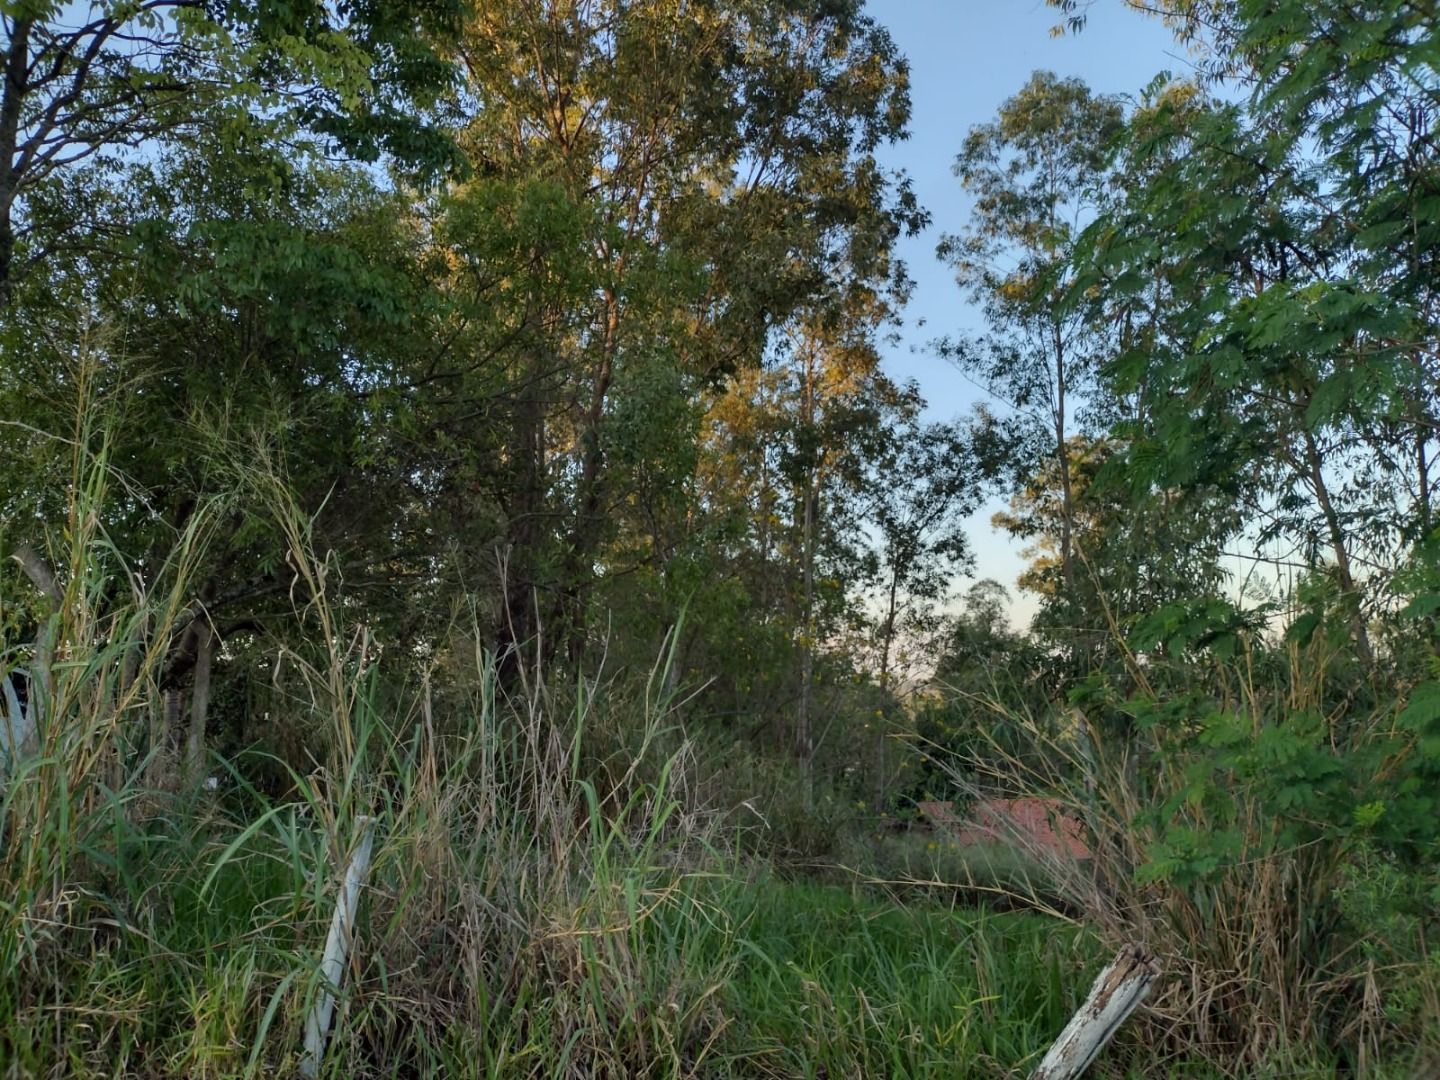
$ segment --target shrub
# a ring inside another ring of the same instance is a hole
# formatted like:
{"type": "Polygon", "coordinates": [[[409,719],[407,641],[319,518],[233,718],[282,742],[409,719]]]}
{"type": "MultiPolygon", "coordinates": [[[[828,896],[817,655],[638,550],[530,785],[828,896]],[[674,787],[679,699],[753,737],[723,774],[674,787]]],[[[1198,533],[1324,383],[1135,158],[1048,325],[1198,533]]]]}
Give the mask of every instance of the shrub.
{"type": "MultiPolygon", "coordinates": [[[[1415,731],[1412,699],[1355,710],[1366,693],[1351,682],[1359,668],[1345,665],[1345,645],[1333,638],[1268,645],[1249,635],[1229,651],[1187,652],[1182,668],[1151,651],[1120,676],[1095,677],[1071,695],[1070,707],[1040,725],[1008,712],[1008,724],[1028,729],[1037,751],[1015,756],[994,743],[955,770],[955,780],[1053,798],[1086,824],[1095,872],[1051,859],[1051,882],[1111,945],[1139,941],[1160,955],[1169,979],[1147,1006],[1149,1020],[1128,1032],[1129,1042],[1207,1060],[1220,1075],[1251,1076],[1265,1069],[1321,1067],[1338,1059],[1352,1069],[1412,1068],[1440,1032],[1437,967],[1426,945],[1436,931],[1439,819],[1434,802],[1440,748],[1415,731]]],[[[1044,899],[1026,884],[1021,891],[1036,903],[1044,899]]],[[[1017,831],[1014,845],[1035,847],[1017,831]]]]}

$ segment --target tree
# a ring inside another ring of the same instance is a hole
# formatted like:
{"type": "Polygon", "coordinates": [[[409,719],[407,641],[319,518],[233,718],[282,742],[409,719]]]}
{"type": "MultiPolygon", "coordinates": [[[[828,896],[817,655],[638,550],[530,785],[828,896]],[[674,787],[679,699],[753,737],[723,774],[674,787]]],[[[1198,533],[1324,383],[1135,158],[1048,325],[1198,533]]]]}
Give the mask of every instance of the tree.
{"type": "MultiPolygon", "coordinates": [[[[386,385],[423,347],[437,312],[408,245],[394,195],[378,191],[363,173],[278,158],[258,121],[255,141],[242,149],[200,138],[127,168],[127,187],[106,198],[112,219],[126,226],[117,251],[53,257],[16,284],[10,312],[24,318],[24,332],[0,335],[0,443],[5,449],[0,479],[8,493],[4,539],[41,550],[67,519],[70,444],[82,423],[97,434],[84,447],[124,481],[98,513],[103,531],[138,582],[157,581],[174,547],[203,517],[216,522],[203,558],[191,568],[187,610],[172,639],[153,642],[172,723],[191,723],[191,761],[202,757],[211,682],[223,685],[244,645],[290,624],[293,566],[274,519],[277,474],[312,525],[318,554],[333,555],[332,598],[365,596],[372,625],[403,628],[434,594],[425,587],[444,548],[433,527],[444,506],[426,497],[423,459],[400,452],[401,414],[386,385]]],[[[80,168],[66,176],[72,188],[88,183],[93,175],[80,168]]],[[[239,740],[247,735],[242,717],[230,717],[239,740]]]]}
{"type": "Polygon", "coordinates": [[[963,523],[983,494],[988,464],[982,460],[973,436],[954,424],[920,424],[912,418],[886,432],[887,445],[871,466],[869,519],[875,528],[881,615],[878,620],[881,688],[889,690],[896,639],[904,632],[922,632],[934,627],[936,607],[944,601],[956,576],[970,564],[971,557],[963,523]]]}
{"type": "Polygon", "coordinates": [[[441,167],[451,159],[446,142],[422,119],[415,106],[429,103],[450,80],[451,66],[435,51],[441,37],[454,28],[460,7],[446,0],[330,7],[317,2],[278,5],[237,0],[211,5],[192,0],[108,0],[79,7],[45,1],[12,3],[0,15],[4,33],[0,64],[0,306],[7,301],[16,280],[64,246],[93,246],[107,231],[81,214],[67,219],[32,214],[26,204],[44,189],[64,188],[75,165],[90,162],[114,168],[135,150],[206,129],[241,139],[261,114],[285,134],[303,133],[329,141],[345,152],[373,161],[383,154],[425,170],[441,167]]]}
{"type": "Polygon", "coordinates": [[[224,537],[194,574],[194,594],[174,640],[158,642],[167,715],[178,725],[181,688],[192,683],[188,756],[194,773],[205,750],[212,662],[227,636],[263,629],[284,608],[283,546],[253,485],[257,465],[283,472],[309,510],[328,503],[334,514],[318,539],[349,567],[369,567],[395,550],[404,514],[365,517],[337,490],[350,480],[363,492],[374,439],[370,363],[393,346],[418,313],[411,265],[390,246],[393,206],[377,216],[374,181],[321,162],[335,152],[431,175],[454,160],[449,143],[424,113],[451,80],[452,66],[437,50],[460,9],[445,2],[334,7],[155,0],[142,3],[21,3],[4,6],[0,109],[0,410],[6,418],[7,539],[38,544],[59,525],[72,490],[52,482],[66,432],[104,428],[100,458],[124,478],[123,496],[103,507],[105,531],[140,582],[154,579],[169,551],[207,506],[223,496],[224,537]]]}
{"type": "Polygon", "coordinates": [[[1051,705],[1052,690],[1046,677],[1052,665],[1045,646],[1032,635],[1012,629],[1009,618],[1010,598],[1007,588],[992,579],[983,579],[968,587],[956,613],[947,620],[933,674],[918,705],[915,728],[923,751],[918,768],[910,778],[914,797],[954,797],[956,771],[967,772],[983,761],[986,774],[1003,775],[1014,772],[1014,763],[1033,753],[1027,722],[1044,722],[1051,705]]]}
{"type": "Polygon", "coordinates": [[[954,618],[943,655],[937,667],[936,678],[940,680],[958,680],[967,670],[983,676],[998,658],[1017,652],[1022,637],[1010,628],[1008,614],[1010,599],[1008,590],[1000,583],[988,578],[974,583],[966,592],[961,613],[954,618]]]}
{"type": "MultiPolygon", "coordinates": [[[[784,328],[809,312],[892,291],[900,270],[889,255],[895,236],[919,220],[906,188],[880,171],[873,154],[881,143],[901,136],[908,110],[904,69],[887,34],[851,5],[732,0],[681,12],[659,3],[517,3],[485,6],[468,24],[459,49],[468,76],[457,104],[468,118],[458,136],[478,176],[456,199],[498,189],[549,191],[551,211],[571,230],[561,245],[532,249],[521,280],[564,279],[566,288],[549,297],[532,289],[516,325],[525,361],[501,378],[500,399],[516,423],[507,486],[497,493],[511,526],[503,542],[513,579],[499,640],[503,651],[537,636],[537,596],[549,649],[577,657],[586,646],[592,594],[608,563],[607,546],[624,535],[630,561],[640,556],[631,542],[645,534],[626,519],[634,480],[615,466],[635,462],[616,439],[635,434],[616,398],[616,388],[661,371],[692,400],[739,369],[759,362],[784,328]]],[[[448,237],[457,263],[480,238],[451,230],[448,237]]],[[[486,274],[456,286],[488,288],[495,278],[486,274]]],[[[688,425],[687,409],[671,414],[688,425]]]]}
{"type": "Polygon", "coordinates": [[[705,543],[711,565],[719,563],[752,614],[749,626],[723,622],[713,661],[725,667],[740,655],[749,669],[740,677],[752,691],[746,707],[773,719],[776,744],[787,746],[806,770],[820,740],[814,726],[816,689],[830,653],[844,652],[860,621],[859,595],[874,575],[873,554],[864,543],[865,515],[872,501],[871,470],[894,428],[920,406],[914,391],[893,385],[882,372],[870,322],[859,319],[834,323],[802,321],[787,334],[760,371],[740,373],[707,410],[697,478],[697,541],[705,543]]]}
{"type": "Polygon", "coordinates": [[[1233,504],[1224,497],[1205,498],[1202,491],[1152,490],[1143,502],[1133,500],[1122,471],[1127,462],[1122,443],[1112,438],[1073,436],[1067,457],[1072,472],[1068,486],[1059,481],[1054,460],[1011,496],[1009,509],[994,514],[993,524],[1031,545],[1023,552],[1031,560],[1018,585],[1042,598],[1034,629],[1044,639],[1066,643],[1076,654],[1075,675],[1099,669],[1118,658],[1109,646],[1140,617],[1165,605],[1197,595],[1212,596],[1224,583],[1220,560],[1220,541],[1235,529],[1233,504]],[[1067,488],[1073,503],[1071,544],[1083,571],[1067,586],[1061,570],[1061,507],[1067,488]]]}
{"type": "Polygon", "coordinates": [[[970,130],[953,171],[976,199],[969,226],[961,233],[943,237],[937,253],[954,267],[958,282],[982,309],[988,329],[985,335],[942,342],[942,351],[1009,408],[1029,447],[1017,476],[1033,470],[1044,457],[1053,458],[1062,486],[1059,509],[1061,573],[1068,591],[1076,581],[1072,538],[1075,510],[1068,450],[1078,411],[1113,340],[1107,329],[1069,311],[1060,301],[1074,277],[1069,263],[1079,231],[1101,203],[1107,184],[1108,145],[1121,125],[1122,113],[1116,101],[1092,94],[1082,82],[1039,71],[1018,94],[1003,105],[995,122],[970,130]]]}
{"type": "MultiPolygon", "coordinates": [[[[876,583],[879,603],[875,630],[879,650],[878,685],[886,700],[896,693],[897,644],[903,638],[931,637],[941,622],[939,611],[959,574],[968,568],[972,560],[963,523],[981,499],[987,474],[983,426],[967,434],[954,424],[920,424],[912,414],[885,430],[885,446],[870,468],[868,517],[875,534],[876,583]]],[[[879,810],[889,797],[888,744],[894,717],[875,725],[873,773],[875,807],[879,810]]]]}
{"type": "Polygon", "coordinates": [[[1435,355],[1424,343],[1435,328],[1434,239],[1419,223],[1434,192],[1433,94],[1413,78],[1410,57],[1435,30],[1410,4],[1374,7],[1363,19],[1344,5],[1279,4],[1262,12],[1229,6],[1218,42],[1254,87],[1249,102],[1207,100],[1196,87],[1159,82],[1133,120],[1119,162],[1127,198],[1090,228],[1077,292],[1106,304],[1102,319],[1131,328],[1131,338],[1111,374],[1112,386],[1137,404],[1132,436],[1134,489],[1145,498],[1156,488],[1228,490],[1246,510],[1255,540],[1283,543],[1280,557],[1313,564],[1327,555],[1341,593],[1349,599],[1352,637],[1363,656],[1371,653],[1367,623],[1389,571],[1432,520],[1436,475],[1435,355]]]}

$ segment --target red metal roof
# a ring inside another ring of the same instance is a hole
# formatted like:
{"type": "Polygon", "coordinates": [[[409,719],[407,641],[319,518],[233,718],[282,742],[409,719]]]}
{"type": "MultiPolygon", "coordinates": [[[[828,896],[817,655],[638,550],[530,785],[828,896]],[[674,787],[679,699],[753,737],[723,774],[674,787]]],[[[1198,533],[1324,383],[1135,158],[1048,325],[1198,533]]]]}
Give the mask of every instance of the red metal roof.
{"type": "Polygon", "coordinates": [[[1034,848],[1042,852],[1067,855],[1079,859],[1089,858],[1091,854],[1084,840],[1084,828],[1079,820],[1065,811],[1058,800],[1029,797],[1017,799],[986,799],[976,802],[963,814],[957,814],[952,804],[947,802],[922,802],[917,808],[934,826],[952,831],[960,845],[1013,844],[1034,848]]]}

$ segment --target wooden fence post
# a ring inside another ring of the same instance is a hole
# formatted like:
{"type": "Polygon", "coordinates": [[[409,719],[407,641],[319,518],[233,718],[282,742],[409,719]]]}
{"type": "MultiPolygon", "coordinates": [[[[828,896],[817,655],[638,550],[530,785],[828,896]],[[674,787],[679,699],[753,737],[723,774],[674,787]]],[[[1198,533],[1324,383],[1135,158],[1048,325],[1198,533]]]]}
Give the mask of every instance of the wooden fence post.
{"type": "Polygon", "coordinates": [[[1160,973],[1156,958],[1138,945],[1126,945],[1099,975],[1083,1005],[1072,1018],[1031,1076],[1029,1080],[1075,1080],[1091,1065],[1103,1047],[1146,996],[1160,973]]]}
{"type": "Polygon", "coordinates": [[[341,985],[352,942],[360,891],[368,874],[373,841],[374,819],[362,815],[357,820],[361,838],[348,865],[323,953],[321,969],[325,982],[319,997],[307,1018],[303,1055],[300,1065],[300,1074],[309,1079],[318,1075],[332,1018],[335,1002],[334,990],[341,985]]]}

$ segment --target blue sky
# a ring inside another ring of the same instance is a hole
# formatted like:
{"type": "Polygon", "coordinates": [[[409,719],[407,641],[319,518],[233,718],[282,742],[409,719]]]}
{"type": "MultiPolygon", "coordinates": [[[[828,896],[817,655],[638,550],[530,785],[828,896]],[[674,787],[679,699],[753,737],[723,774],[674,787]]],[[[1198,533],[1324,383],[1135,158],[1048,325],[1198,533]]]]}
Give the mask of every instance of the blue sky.
{"type": "MultiPolygon", "coordinates": [[[[918,199],[932,213],[932,226],[918,238],[902,242],[901,253],[917,286],[897,345],[887,349],[886,367],[894,378],[918,380],[935,420],[966,413],[984,395],[927,348],[932,338],[978,326],[977,314],[965,303],[948,270],[935,259],[935,246],[942,232],[958,232],[965,224],[969,201],[950,169],[967,129],[991,119],[1037,68],[1080,77],[1099,92],[1134,95],[1161,70],[1185,71],[1186,59],[1163,24],[1125,9],[1119,0],[1099,0],[1091,10],[1087,28],[1077,36],[1049,37],[1058,13],[1039,0],[870,0],[866,10],[889,30],[911,67],[912,105],[911,138],[882,155],[890,167],[904,169],[913,180],[918,199]]],[[[992,529],[988,520],[998,504],[985,507],[972,518],[970,534],[977,557],[976,578],[994,577],[1012,591],[1017,622],[1027,622],[1035,604],[1015,590],[1014,581],[1024,565],[1018,544],[992,529]]]]}

